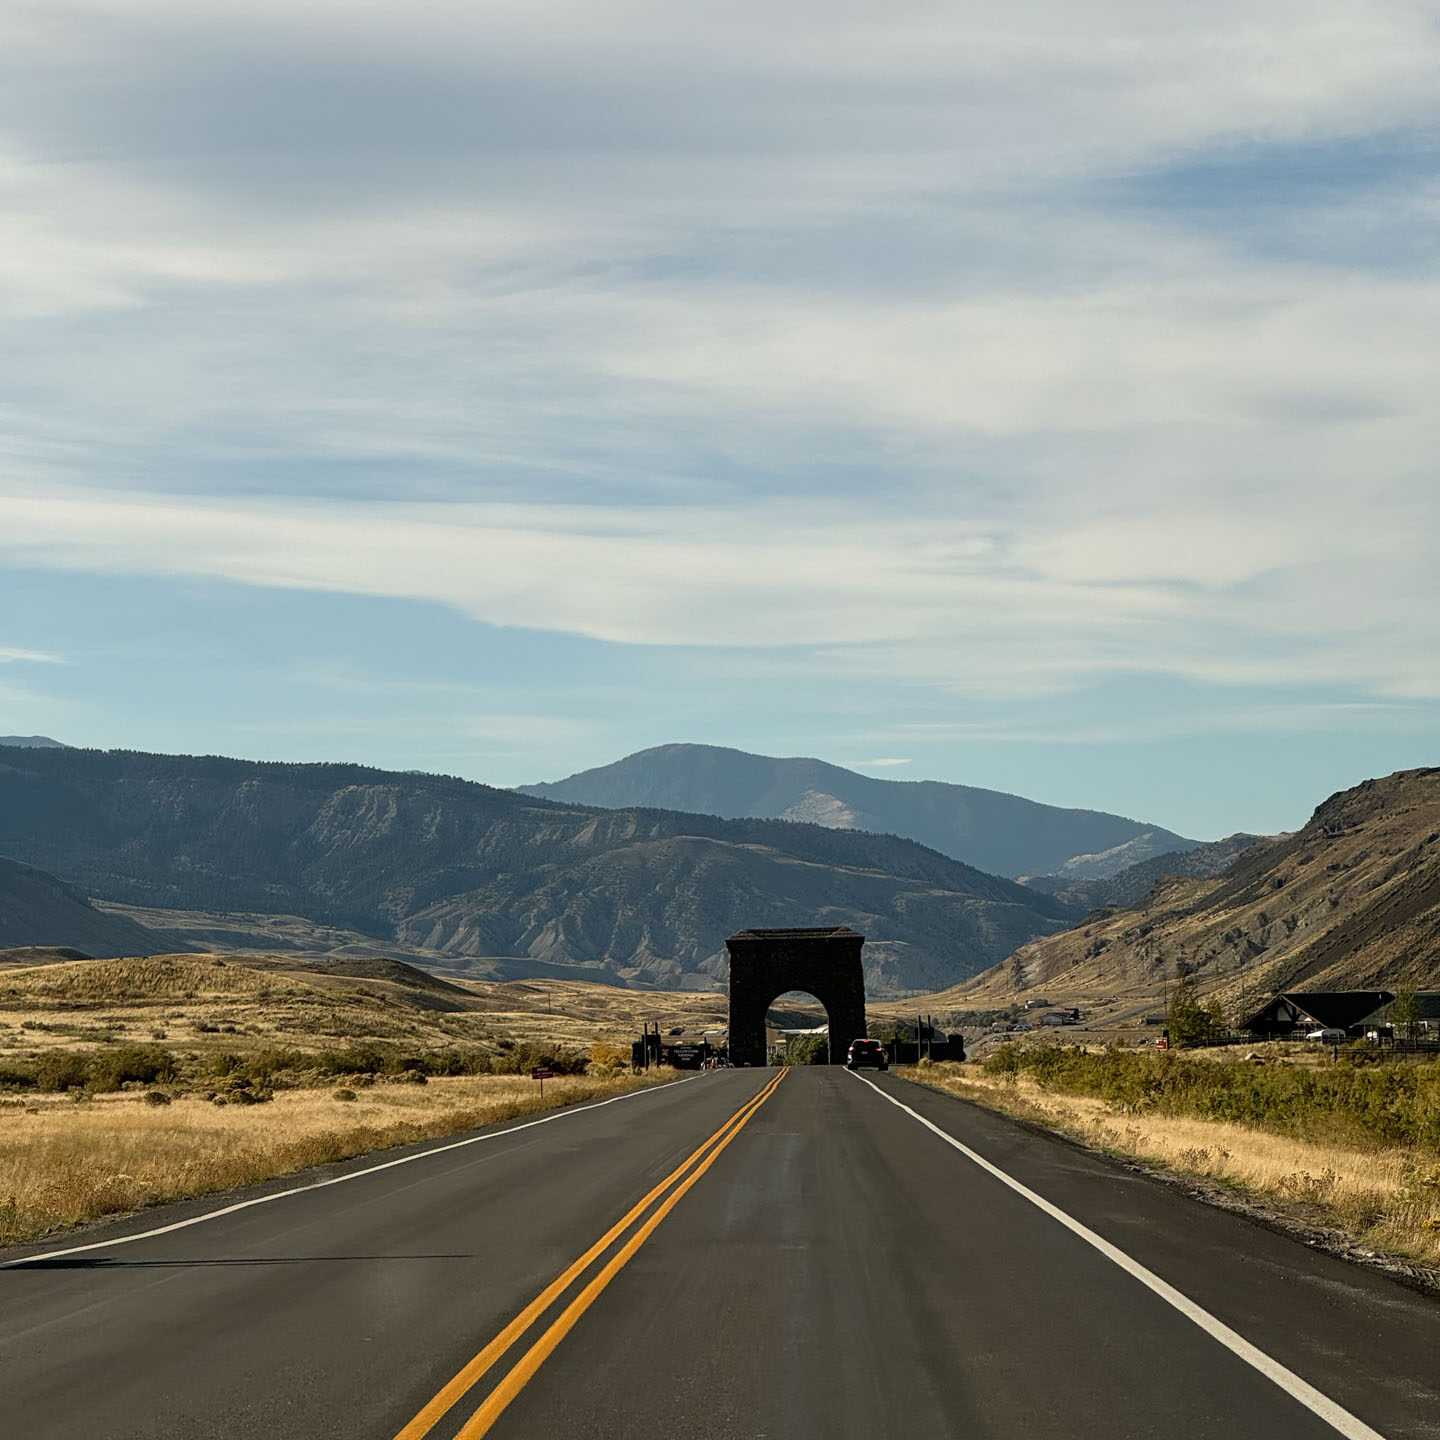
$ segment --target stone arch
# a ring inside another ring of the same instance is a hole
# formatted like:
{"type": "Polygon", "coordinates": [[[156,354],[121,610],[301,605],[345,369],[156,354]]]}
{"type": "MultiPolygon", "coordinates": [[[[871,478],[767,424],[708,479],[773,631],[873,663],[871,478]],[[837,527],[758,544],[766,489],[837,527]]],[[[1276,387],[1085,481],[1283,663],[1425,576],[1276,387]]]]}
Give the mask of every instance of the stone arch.
{"type": "Polygon", "coordinates": [[[865,998],[861,952],[865,937],[845,927],[789,929],[745,929],[730,937],[726,942],[730,958],[729,997],[729,1055],[735,1066],[765,1064],[765,1014],[776,998],[790,990],[809,992],[825,1007],[829,1024],[829,1064],[843,1064],[851,1041],[866,1034],[865,998]]]}

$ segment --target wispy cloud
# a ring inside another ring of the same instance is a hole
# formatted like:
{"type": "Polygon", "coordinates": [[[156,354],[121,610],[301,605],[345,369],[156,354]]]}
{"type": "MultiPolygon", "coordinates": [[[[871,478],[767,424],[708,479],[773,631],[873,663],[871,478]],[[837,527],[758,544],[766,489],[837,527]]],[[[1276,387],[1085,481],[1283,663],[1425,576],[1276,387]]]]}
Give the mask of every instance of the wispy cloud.
{"type": "Polygon", "coordinates": [[[341,5],[337,0],[71,0],[15,15],[0,66],[0,316],[0,564],[86,576],[156,577],[433,602],[486,623],[638,647],[707,647],[751,674],[861,675],[904,711],[916,694],[1029,703],[1106,683],[1171,678],[1228,695],[1266,684],[1299,693],[1342,681],[1368,703],[1440,700],[1440,498],[1434,482],[1440,286],[1427,259],[1440,237],[1440,165],[1433,142],[1440,30],[1409,0],[1231,1],[1163,12],[1134,0],[866,4],[679,7],[646,0],[341,5]]]}
{"type": "Polygon", "coordinates": [[[439,602],[490,624],[567,632],[633,646],[806,647],[874,672],[979,691],[1063,688],[1097,674],[1163,670],[1217,683],[1310,683],[1343,673],[1391,694],[1440,694],[1440,673],[1423,658],[1440,652],[1440,603],[1416,605],[1437,586],[1414,532],[1343,533],[1348,507],[1329,509],[1317,499],[1266,552],[1248,519],[1226,518],[1208,544],[1188,506],[1138,527],[1129,519],[1017,538],[985,533],[961,519],[878,520],[838,507],[825,522],[783,503],[731,512],[695,509],[190,500],[76,494],[0,496],[0,554],[13,563],[121,573],[218,576],[248,585],[340,591],[439,602]],[[1335,567],[1344,564],[1364,597],[1338,605],[1333,596],[1335,567]]]}

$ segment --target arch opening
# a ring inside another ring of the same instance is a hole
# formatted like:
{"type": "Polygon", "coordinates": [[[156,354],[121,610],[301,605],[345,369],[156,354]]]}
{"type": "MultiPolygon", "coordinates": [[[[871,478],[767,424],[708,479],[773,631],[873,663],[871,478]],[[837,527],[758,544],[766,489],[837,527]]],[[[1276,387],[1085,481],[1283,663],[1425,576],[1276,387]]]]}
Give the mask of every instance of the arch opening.
{"type": "Polygon", "coordinates": [[[817,1045],[823,1047],[823,1059],[808,1058],[799,1063],[828,1063],[829,1012],[816,996],[804,991],[795,990],[785,992],[771,1000],[766,1008],[765,1021],[767,1060],[772,1063],[781,1058],[787,1063],[796,1063],[796,1054],[807,1055],[817,1045]]]}
{"type": "Polygon", "coordinates": [[[788,992],[798,990],[814,997],[825,1011],[829,1027],[828,1063],[843,1064],[851,1041],[866,1034],[863,970],[860,957],[865,937],[845,927],[793,929],[746,929],[726,940],[730,957],[729,1036],[731,1062],[736,1065],[763,1065],[766,1061],[766,1015],[773,1003],[788,992]]]}

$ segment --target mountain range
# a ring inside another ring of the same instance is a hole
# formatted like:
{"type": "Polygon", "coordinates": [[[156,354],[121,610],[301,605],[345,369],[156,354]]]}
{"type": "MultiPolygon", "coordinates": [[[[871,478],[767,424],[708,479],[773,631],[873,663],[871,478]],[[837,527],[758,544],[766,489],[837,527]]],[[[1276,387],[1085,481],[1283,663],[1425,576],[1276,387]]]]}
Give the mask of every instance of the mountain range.
{"type": "Polygon", "coordinates": [[[867,980],[875,994],[939,988],[987,967],[1028,941],[1064,929],[1076,916],[1064,902],[964,864],[903,838],[774,819],[729,819],[646,808],[598,809],[549,801],[452,778],[339,765],[296,765],[62,748],[0,749],[0,852],[54,873],[93,898],[154,909],[291,915],[374,938],[377,947],[477,962],[499,956],[516,975],[516,957],[540,968],[583,965],[629,985],[714,989],[726,974],[725,936],[745,926],[849,925],[867,934],[867,980]]]}
{"type": "Polygon", "coordinates": [[[1055,875],[1027,877],[1026,885],[1055,896],[1076,909],[1085,912],[1104,907],[1131,906],[1143,900],[1156,884],[1172,876],[1207,878],[1221,874],[1231,866],[1242,853],[1266,837],[1252,834],[1238,833],[1220,840],[1199,844],[1188,850],[1157,855],[1111,875],[1096,879],[1076,880],[1073,870],[1055,875]]]}
{"type": "Polygon", "coordinates": [[[995,1004],[1041,990],[1066,999],[1156,995],[1183,973],[1243,1006],[1246,997],[1294,989],[1440,988],[1440,767],[1400,772],[1330,796],[1301,830],[1249,844],[1218,876],[1179,876],[1159,882],[1136,906],[1093,913],[1075,929],[1031,943],[964,988],[963,1004],[995,1004]]]}
{"type": "Polygon", "coordinates": [[[670,744],[638,752],[616,762],[554,782],[521,786],[521,793],[565,803],[612,808],[654,807],[733,818],[754,817],[808,822],[836,829],[863,830],[905,837],[986,872],[1014,878],[1061,873],[1072,882],[1105,877],[1157,855],[1187,850],[1198,843],[1155,825],[1103,812],[1052,806],[997,791],[941,782],[876,779],[814,758],[775,758],[710,745],[670,744]]]}

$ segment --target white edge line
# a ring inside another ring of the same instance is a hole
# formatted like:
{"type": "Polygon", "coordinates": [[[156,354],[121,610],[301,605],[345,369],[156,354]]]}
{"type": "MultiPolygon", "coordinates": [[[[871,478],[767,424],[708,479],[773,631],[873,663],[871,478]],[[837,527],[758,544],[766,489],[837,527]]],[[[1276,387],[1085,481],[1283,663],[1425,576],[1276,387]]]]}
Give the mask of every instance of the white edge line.
{"type": "Polygon", "coordinates": [[[995,1178],[1055,1220],[1136,1279],[1236,1355],[1349,1440],[1384,1440],[1383,1436],[1239,1334],[1174,1287],[1108,1241],[863,1076],[850,1072],[883,1098],[912,1117],[995,1178]]]}
{"type": "Polygon", "coordinates": [[[557,1108],[553,1112],[507,1129],[474,1136],[307,1184],[258,1196],[176,1222],[137,1233],[17,1258],[0,1262],[0,1270],[19,1267],[166,1235],[260,1205],[344,1183],[451,1151],[514,1134],[558,1119],[638,1097],[662,1092],[696,1077],[689,1076],[660,1086],[651,1086],[583,1105],[557,1108]]]}

